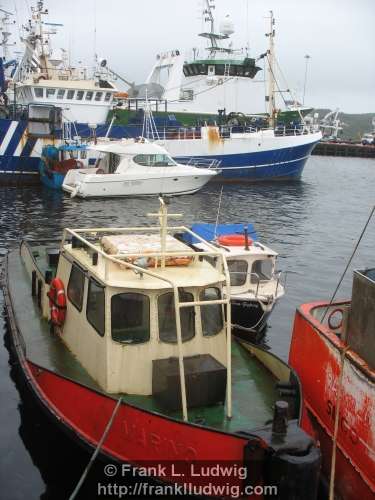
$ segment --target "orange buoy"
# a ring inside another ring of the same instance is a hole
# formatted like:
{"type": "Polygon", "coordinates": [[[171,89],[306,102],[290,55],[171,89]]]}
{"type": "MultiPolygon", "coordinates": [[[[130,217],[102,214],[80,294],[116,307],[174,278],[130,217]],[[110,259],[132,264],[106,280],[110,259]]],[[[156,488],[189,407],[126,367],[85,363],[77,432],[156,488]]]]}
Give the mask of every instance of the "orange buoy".
{"type": "MultiPolygon", "coordinates": [[[[218,237],[218,243],[225,246],[245,246],[246,244],[246,239],[245,235],[241,234],[230,234],[226,235],[223,235],[218,237]]],[[[247,238],[249,247],[252,243],[252,240],[249,238],[247,238]]]]}
{"type": "Polygon", "coordinates": [[[54,325],[58,326],[62,326],[64,324],[66,313],[66,298],[64,286],[62,280],[58,278],[54,278],[50,285],[50,289],[48,293],[50,310],[51,321],[54,325]]]}

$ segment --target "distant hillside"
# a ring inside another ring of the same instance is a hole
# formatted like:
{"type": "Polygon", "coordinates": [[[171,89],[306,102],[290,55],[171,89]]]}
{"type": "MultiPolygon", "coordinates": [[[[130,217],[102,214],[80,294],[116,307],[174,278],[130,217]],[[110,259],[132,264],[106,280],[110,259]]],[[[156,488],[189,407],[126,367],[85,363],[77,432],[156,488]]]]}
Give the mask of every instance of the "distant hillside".
{"type": "MultiPolygon", "coordinates": [[[[339,113],[338,118],[342,122],[343,129],[341,137],[348,139],[359,140],[364,133],[372,131],[372,120],[374,116],[375,118],[375,113],[353,114],[339,113]]],[[[314,112],[319,114],[319,119],[321,119],[331,110],[327,109],[315,109],[314,112]]]]}

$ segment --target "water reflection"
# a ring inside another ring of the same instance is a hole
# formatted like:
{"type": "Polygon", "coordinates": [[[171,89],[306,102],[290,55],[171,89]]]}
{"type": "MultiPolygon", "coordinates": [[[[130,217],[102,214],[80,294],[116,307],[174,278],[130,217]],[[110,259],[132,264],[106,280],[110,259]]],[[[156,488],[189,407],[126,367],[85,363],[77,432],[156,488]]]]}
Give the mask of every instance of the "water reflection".
{"type": "MultiPolygon", "coordinates": [[[[336,286],[374,202],[375,170],[373,160],[339,159],[312,157],[305,170],[302,182],[248,185],[244,186],[224,185],[219,222],[253,222],[261,239],[280,253],[279,268],[292,271],[288,276],[286,294],[273,312],[264,342],[275,353],[287,360],[291,327],[296,306],[302,302],[328,298],[336,286]]],[[[0,410],[0,437],[3,452],[0,458],[0,473],[1,495],[6,491],[6,500],[36,498],[42,494],[43,499],[58,499],[67,497],[87,462],[87,455],[52,427],[40,411],[25,401],[12,366],[10,379],[7,350],[0,348],[0,388],[2,399],[0,410]]],[[[37,187],[20,189],[0,187],[0,261],[8,248],[13,247],[23,238],[60,238],[63,227],[92,226],[148,225],[155,223],[144,214],[158,210],[157,198],[90,200],[72,199],[64,194],[37,187]]],[[[213,184],[196,194],[174,198],[171,203],[171,212],[184,214],[183,223],[190,224],[201,221],[212,222],[216,220],[221,185],[213,184]]],[[[350,295],[352,269],[374,266],[375,224],[373,219],[363,239],[339,294],[340,299],[350,295]]],[[[96,498],[95,492],[88,492],[86,498],[96,498]]],[[[100,476],[100,470],[89,477],[100,476]]],[[[0,332],[4,323],[0,317],[0,332]]],[[[4,304],[0,294],[0,307],[4,304]]],[[[92,487],[93,480],[86,487],[92,487]]]]}

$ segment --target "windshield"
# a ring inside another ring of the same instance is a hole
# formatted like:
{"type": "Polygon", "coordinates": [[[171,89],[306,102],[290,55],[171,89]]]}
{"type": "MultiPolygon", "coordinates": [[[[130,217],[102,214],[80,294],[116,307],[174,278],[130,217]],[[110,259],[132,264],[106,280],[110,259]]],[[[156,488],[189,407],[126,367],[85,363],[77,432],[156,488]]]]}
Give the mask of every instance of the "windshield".
{"type": "Polygon", "coordinates": [[[140,165],[154,167],[168,167],[177,165],[175,161],[168,155],[164,154],[149,154],[145,155],[137,155],[133,158],[134,162],[140,165]]]}

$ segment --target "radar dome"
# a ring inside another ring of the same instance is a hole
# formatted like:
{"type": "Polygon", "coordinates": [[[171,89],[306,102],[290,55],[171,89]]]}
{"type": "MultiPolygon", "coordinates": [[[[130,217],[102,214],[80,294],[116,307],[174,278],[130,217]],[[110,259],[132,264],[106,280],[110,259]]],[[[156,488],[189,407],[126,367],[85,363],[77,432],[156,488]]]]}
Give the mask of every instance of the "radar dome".
{"type": "Polygon", "coordinates": [[[226,15],[224,19],[220,22],[219,29],[221,34],[222,33],[224,35],[228,35],[228,36],[234,33],[235,32],[234,25],[234,24],[230,16],[228,15],[226,15]]]}

